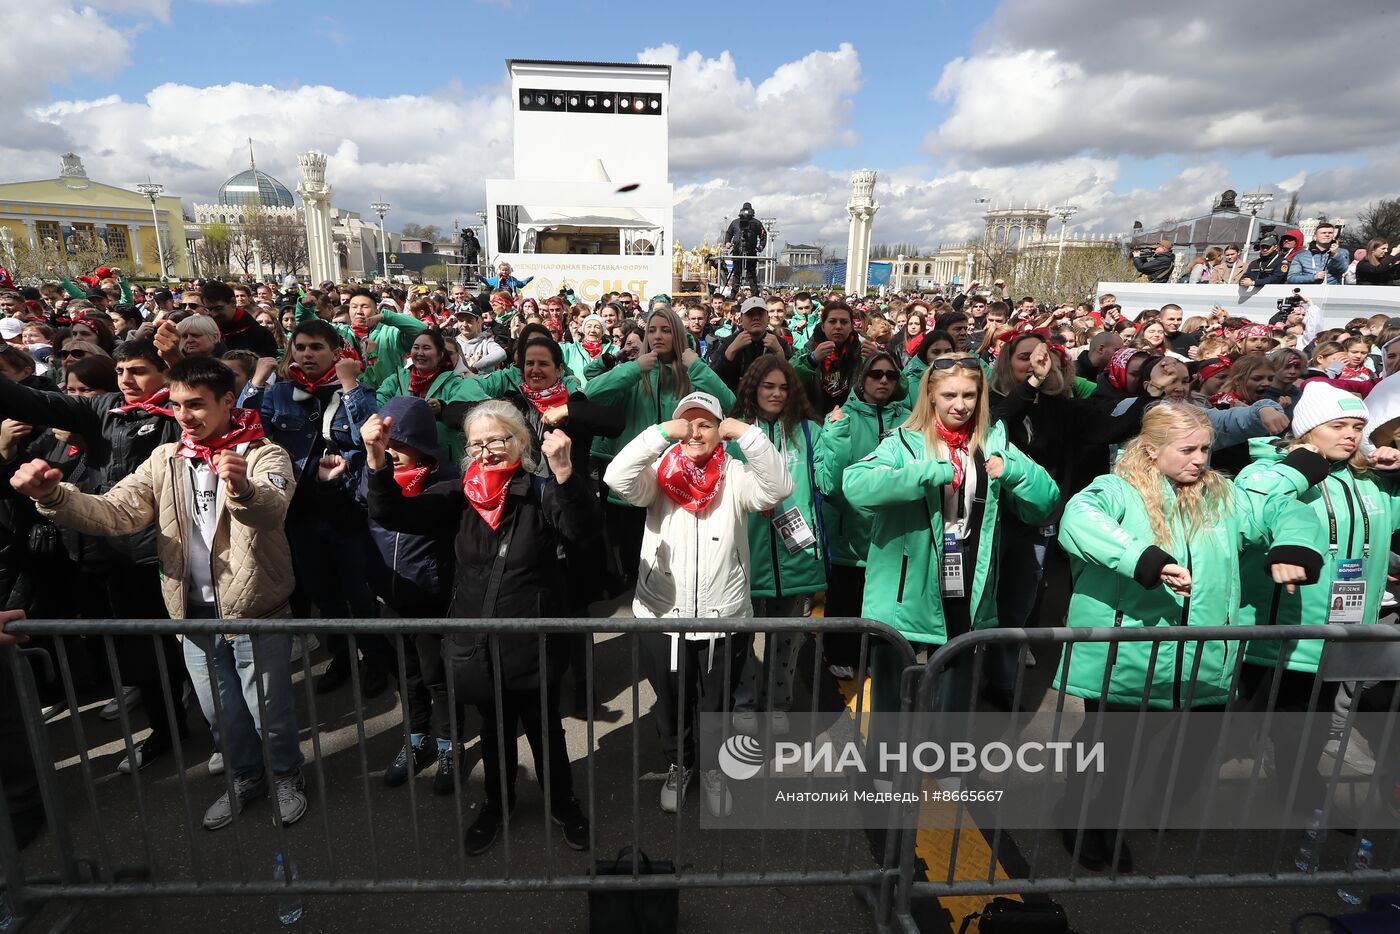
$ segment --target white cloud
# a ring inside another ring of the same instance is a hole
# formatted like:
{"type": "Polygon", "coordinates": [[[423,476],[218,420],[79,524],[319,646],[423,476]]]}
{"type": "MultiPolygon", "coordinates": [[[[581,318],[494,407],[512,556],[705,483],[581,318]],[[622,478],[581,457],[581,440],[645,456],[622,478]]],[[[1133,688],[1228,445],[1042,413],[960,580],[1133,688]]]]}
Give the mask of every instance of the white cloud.
{"type": "Polygon", "coordinates": [[[816,151],[854,145],[857,136],[849,128],[853,95],[860,85],[860,58],[851,43],[842,43],[835,51],[815,51],[794,62],[782,64],[756,86],[749,78],[739,76],[738,66],[728,51],[709,59],[694,51],[683,56],[677,46],[669,44],[641,51],[637,61],[671,65],[671,172],[685,175],[750,166],[785,167],[807,162],[816,151]]]}

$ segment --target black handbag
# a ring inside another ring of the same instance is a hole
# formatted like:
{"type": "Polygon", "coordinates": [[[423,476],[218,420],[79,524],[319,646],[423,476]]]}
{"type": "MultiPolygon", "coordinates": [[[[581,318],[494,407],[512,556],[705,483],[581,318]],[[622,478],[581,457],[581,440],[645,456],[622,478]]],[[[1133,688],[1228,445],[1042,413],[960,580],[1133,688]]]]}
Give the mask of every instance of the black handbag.
{"type": "MultiPolygon", "coordinates": [[[[611,889],[589,890],[589,934],[675,934],[678,928],[679,912],[679,888],[652,888],[629,890],[611,889]]],[[[595,860],[594,867],[596,876],[632,875],[634,863],[631,846],[619,850],[617,858],[595,860]]],[[[653,860],[638,849],[635,862],[638,875],[675,875],[675,868],[672,860],[653,860]]]]}
{"type": "MultiPolygon", "coordinates": [[[[453,678],[453,689],[457,703],[491,704],[495,702],[495,669],[492,656],[493,638],[489,633],[451,633],[443,640],[441,649],[447,674],[453,678]]],[[[496,556],[493,561],[482,603],[482,618],[489,618],[495,615],[505,565],[519,514],[517,509],[499,540],[496,556]]]]}
{"type": "Polygon", "coordinates": [[[978,927],[980,934],[1070,934],[1068,919],[1062,907],[1052,902],[1042,901],[1028,903],[998,896],[985,906],[982,912],[965,916],[959,930],[959,934],[965,934],[974,919],[980,919],[978,927]]]}

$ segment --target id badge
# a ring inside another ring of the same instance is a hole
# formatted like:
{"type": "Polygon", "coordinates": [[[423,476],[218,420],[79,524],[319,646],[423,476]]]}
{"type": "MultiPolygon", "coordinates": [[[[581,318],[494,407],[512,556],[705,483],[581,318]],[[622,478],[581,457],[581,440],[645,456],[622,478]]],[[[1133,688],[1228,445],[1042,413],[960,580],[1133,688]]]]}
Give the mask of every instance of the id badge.
{"type": "Polygon", "coordinates": [[[1364,562],[1361,558],[1337,561],[1337,572],[1329,593],[1327,623],[1359,623],[1363,621],[1366,603],[1366,582],[1364,578],[1364,562]]]}
{"type": "Polygon", "coordinates": [[[811,528],[805,521],[798,508],[794,507],[777,515],[771,520],[775,531],[779,536],[789,554],[796,554],[815,544],[815,536],[811,528]]]}
{"type": "Polygon", "coordinates": [[[955,535],[945,535],[945,546],[942,564],[942,589],[944,596],[960,598],[965,597],[963,552],[959,541],[955,535]]]}

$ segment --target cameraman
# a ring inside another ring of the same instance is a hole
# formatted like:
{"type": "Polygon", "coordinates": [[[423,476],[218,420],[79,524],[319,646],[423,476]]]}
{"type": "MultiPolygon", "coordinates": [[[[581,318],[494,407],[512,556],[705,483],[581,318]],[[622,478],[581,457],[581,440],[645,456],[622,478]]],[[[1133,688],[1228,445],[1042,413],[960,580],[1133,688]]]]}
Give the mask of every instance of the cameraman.
{"type": "Polygon", "coordinates": [[[1272,284],[1282,284],[1286,282],[1287,274],[1283,253],[1279,250],[1279,239],[1276,235],[1270,234],[1261,238],[1258,242],[1259,256],[1248,266],[1238,285],[1244,288],[1251,288],[1272,284]]]}
{"type": "Polygon", "coordinates": [[[1350,262],[1349,251],[1341,247],[1337,239],[1337,229],[1333,223],[1325,221],[1318,225],[1313,242],[1305,249],[1296,253],[1288,269],[1287,282],[1294,284],[1323,284],[1334,285],[1341,284],[1350,262]]]}
{"type": "Polygon", "coordinates": [[[1167,283],[1175,263],[1175,257],[1172,251],[1172,241],[1163,239],[1158,242],[1149,254],[1146,247],[1134,249],[1132,256],[1132,261],[1138,273],[1146,277],[1150,283],[1167,283]]]}

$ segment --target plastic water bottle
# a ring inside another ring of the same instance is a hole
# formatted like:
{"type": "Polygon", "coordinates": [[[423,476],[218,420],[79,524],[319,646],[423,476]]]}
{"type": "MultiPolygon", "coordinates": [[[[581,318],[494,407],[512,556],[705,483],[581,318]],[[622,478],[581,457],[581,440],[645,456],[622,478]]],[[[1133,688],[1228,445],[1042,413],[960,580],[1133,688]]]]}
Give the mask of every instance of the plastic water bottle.
{"type": "Polygon", "coordinates": [[[1325,832],[1321,830],[1323,811],[1319,809],[1313,811],[1304,833],[1302,840],[1294,858],[1295,865],[1301,872],[1312,873],[1316,871],[1318,864],[1318,852],[1325,837],[1325,832]]]}
{"type": "MultiPolygon", "coordinates": [[[[299,893],[289,893],[278,896],[278,916],[282,926],[297,924],[303,913],[303,903],[299,893]]],[[[274,880],[284,884],[289,880],[294,883],[299,880],[297,864],[293,861],[284,862],[283,853],[277,852],[274,872],[274,880]]]]}
{"type": "MultiPolygon", "coordinates": [[[[1353,868],[1358,871],[1368,870],[1373,866],[1372,841],[1363,838],[1355,854],[1353,868]]],[[[1337,891],[1338,896],[1349,905],[1361,905],[1364,896],[1355,883],[1340,887],[1337,891]]]]}

